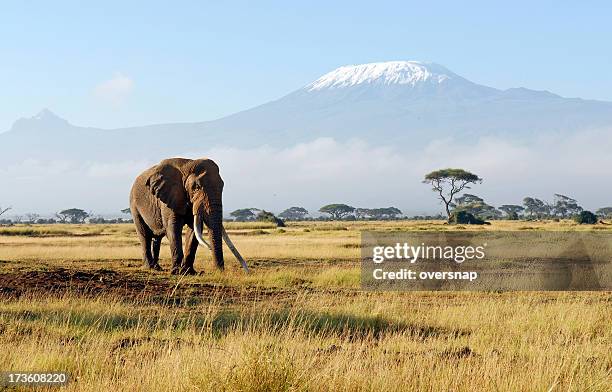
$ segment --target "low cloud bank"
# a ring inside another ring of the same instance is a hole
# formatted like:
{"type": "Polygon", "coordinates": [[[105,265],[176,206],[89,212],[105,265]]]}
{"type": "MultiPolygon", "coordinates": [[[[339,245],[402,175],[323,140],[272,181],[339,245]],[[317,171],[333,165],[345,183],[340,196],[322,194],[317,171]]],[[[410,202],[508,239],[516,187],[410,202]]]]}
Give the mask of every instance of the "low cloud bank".
{"type": "MultiPolygon", "coordinates": [[[[423,149],[410,146],[373,146],[358,140],[340,142],[330,138],[323,138],[285,148],[262,147],[247,149],[223,147],[184,152],[178,156],[198,157],[205,156],[212,158],[220,165],[226,184],[224,199],[227,212],[239,207],[259,207],[277,212],[291,206],[303,206],[313,212],[326,203],[343,203],[365,207],[396,206],[408,214],[433,214],[443,210],[428,186],[421,183],[424,174],[437,168],[458,167],[472,171],[484,178],[483,184],[476,185],[468,192],[477,194],[493,205],[518,204],[528,195],[550,200],[555,192],[575,197],[586,208],[592,209],[612,205],[612,180],[610,172],[612,165],[612,131],[600,130],[586,132],[567,138],[551,136],[542,137],[530,144],[495,138],[482,138],[478,140],[435,140],[423,149]]],[[[35,212],[48,213],[64,208],[76,207],[97,212],[118,214],[120,209],[127,207],[130,187],[134,177],[141,171],[159,161],[162,157],[119,162],[78,162],[63,160],[45,162],[29,159],[0,169],[0,175],[6,185],[0,199],[0,206],[13,205],[15,213],[35,212]]]]}

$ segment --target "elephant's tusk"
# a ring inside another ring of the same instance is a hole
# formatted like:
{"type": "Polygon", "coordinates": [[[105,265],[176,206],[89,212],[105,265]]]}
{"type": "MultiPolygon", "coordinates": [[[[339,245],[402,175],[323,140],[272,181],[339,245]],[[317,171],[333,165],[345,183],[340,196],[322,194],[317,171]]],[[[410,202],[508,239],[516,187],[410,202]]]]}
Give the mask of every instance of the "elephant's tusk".
{"type": "Polygon", "coordinates": [[[199,217],[196,213],[196,216],[194,216],[194,230],[197,241],[203,246],[205,246],[210,250],[212,250],[210,245],[203,239],[202,232],[202,224],[203,223],[199,222],[199,217]]]}
{"type": "Polygon", "coordinates": [[[232,242],[227,233],[224,227],[222,227],[222,235],[228,247],[232,252],[237,259],[241,264],[244,270],[248,273],[250,272],[246,263],[232,242]]]}

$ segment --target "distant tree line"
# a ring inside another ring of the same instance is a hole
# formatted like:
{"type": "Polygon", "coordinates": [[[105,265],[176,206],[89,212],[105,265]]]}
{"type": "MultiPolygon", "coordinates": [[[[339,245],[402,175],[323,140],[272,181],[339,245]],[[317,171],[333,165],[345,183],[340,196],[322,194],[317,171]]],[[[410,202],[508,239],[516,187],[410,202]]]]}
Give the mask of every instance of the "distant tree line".
{"type": "Polygon", "coordinates": [[[248,208],[238,209],[230,213],[230,216],[236,221],[246,222],[251,221],[268,221],[278,223],[278,219],[285,221],[316,221],[339,220],[396,220],[402,218],[402,211],[395,207],[377,208],[358,208],[345,204],[329,204],[321,207],[318,211],[324,215],[317,217],[311,216],[308,210],[302,207],[295,206],[287,209],[278,214],[278,217],[268,211],[256,208],[248,208]]]}
{"type": "Polygon", "coordinates": [[[482,182],[482,178],[475,174],[465,170],[448,168],[434,171],[425,175],[423,182],[432,186],[432,190],[437,193],[438,197],[444,205],[449,222],[456,221],[459,215],[484,223],[484,219],[507,219],[511,220],[526,219],[562,219],[573,218],[580,223],[596,223],[598,218],[612,218],[612,207],[599,208],[595,213],[585,210],[578,204],[577,200],[563,194],[555,194],[552,203],[533,197],[524,197],[522,205],[506,204],[497,208],[486,203],[483,198],[473,194],[466,193],[459,197],[459,193],[466,189],[470,189],[470,185],[482,182]]]}
{"type": "MultiPolygon", "coordinates": [[[[81,224],[85,223],[94,224],[131,223],[132,218],[110,218],[110,219],[95,215],[91,212],[86,212],[85,210],[77,208],[71,208],[57,212],[53,217],[45,218],[36,213],[27,213],[15,216],[11,219],[0,219],[0,224],[64,224],[68,223],[75,224],[81,224]]],[[[124,214],[129,214],[130,212],[129,208],[120,211],[124,214]]],[[[2,210],[0,207],[0,215],[8,210],[9,208],[2,210]]]]}
{"type": "MultiPolygon", "coordinates": [[[[508,204],[502,205],[496,208],[488,204],[481,198],[475,195],[469,194],[465,194],[457,198],[455,203],[452,204],[453,209],[450,211],[466,211],[482,219],[505,219],[512,220],[525,219],[529,220],[542,219],[563,219],[574,218],[585,210],[578,204],[577,200],[565,195],[555,193],[553,202],[549,202],[533,197],[525,197],[522,202],[522,205],[508,204]]],[[[603,219],[608,219],[612,218],[612,207],[605,207],[597,210],[595,215],[603,219]]]]}
{"type": "MultiPolygon", "coordinates": [[[[552,202],[532,197],[525,197],[520,204],[506,204],[496,207],[486,203],[484,199],[474,194],[466,193],[459,196],[459,192],[469,188],[470,184],[480,183],[482,179],[472,173],[459,169],[442,169],[427,174],[423,182],[430,184],[444,205],[446,214],[428,215],[407,217],[396,207],[371,208],[355,207],[340,203],[323,205],[318,211],[323,215],[316,217],[311,216],[307,209],[297,206],[287,208],[276,216],[271,212],[257,208],[245,208],[234,210],[230,214],[233,220],[242,222],[257,221],[271,222],[282,228],[284,221],[368,220],[395,220],[402,219],[425,220],[436,220],[451,219],[452,214],[467,213],[478,219],[485,220],[505,219],[510,220],[566,219],[570,218],[589,221],[600,219],[612,219],[612,207],[602,207],[592,213],[583,209],[574,198],[561,194],[554,194],[552,202]]],[[[57,212],[54,217],[44,218],[35,212],[16,216],[11,219],[0,219],[0,224],[23,223],[27,224],[84,223],[98,224],[111,223],[132,223],[131,217],[107,219],[78,208],[71,208],[57,212]]],[[[131,215],[130,208],[121,209],[122,215],[131,215]]],[[[0,217],[12,208],[0,208],[0,217]]]]}

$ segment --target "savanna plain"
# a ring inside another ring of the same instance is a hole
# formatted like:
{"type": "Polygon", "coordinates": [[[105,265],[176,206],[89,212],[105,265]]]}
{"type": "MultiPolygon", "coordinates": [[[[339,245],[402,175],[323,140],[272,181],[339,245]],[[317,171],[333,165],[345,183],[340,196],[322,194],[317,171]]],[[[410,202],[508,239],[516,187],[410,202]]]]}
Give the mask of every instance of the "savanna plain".
{"type": "Polygon", "coordinates": [[[202,275],[181,277],[169,275],[169,249],[164,239],[160,262],[167,271],[155,272],[142,269],[139,243],[132,225],[21,225],[0,228],[0,371],[67,371],[72,380],[60,390],[73,391],[411,391],[612,391],[612,292],[372,292],[360,290],[360,230],[403,231],[494,230],[612,231],[612,225],[580,226],[570,222],[495,222],[490,226],[449,226],[440,221],[392,221],[388,222],[299,222],[280,229],[266,223],[225,223],[229,234],[253,270],[247,276],[226,248],[225,273],[214,271],[209,250],[199,248],[195,267],[202,275]]]}

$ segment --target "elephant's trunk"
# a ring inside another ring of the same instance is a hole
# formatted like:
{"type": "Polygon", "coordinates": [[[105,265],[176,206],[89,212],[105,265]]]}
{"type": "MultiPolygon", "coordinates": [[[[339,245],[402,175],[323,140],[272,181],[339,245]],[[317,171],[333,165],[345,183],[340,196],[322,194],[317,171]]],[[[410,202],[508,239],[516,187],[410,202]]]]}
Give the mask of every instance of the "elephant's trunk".
{"type": "Polygon", "coordinates": [[[200,244],[209,248],[213,253],[213,259],[219,269],[224,269],[224,263],[222,247],[222,238],[236,258],[241,264],[245,271],[249,272],[248,266],[238,251],[229,237],[223,226],[222,217],[222,208],[220,203],[210,204],[210,208],[197,208],[194,214],[194,230],[196,238],[200,244]],[[210,246],[203,238],[203,226],[204,220],[209,228],[209,232],[210,246]]]}
{"type": "Polygon", "coordinates": [[[206,206],[208,218],[209,238],[213,255],[213,259],[218,269],[224,269],[223,249],[222,238],[222,232],[223,228],[222,223],[222,206],[220,202],[212,202],[206,206]]]}
{"type": "Polygon", "coordinates": [[[222,207],[220,202],[209,202],[209,200],[202,200],[194,205],[194,222],[193,227],[196,238],[200,245],[208,247],[212,251],[215,264],[220,269],[224,269],[224,264],[222,244],[222,207]],[[210,244],[204,240],[203,233],[204,223],[208,227],[208,231],[210,244]]]}

